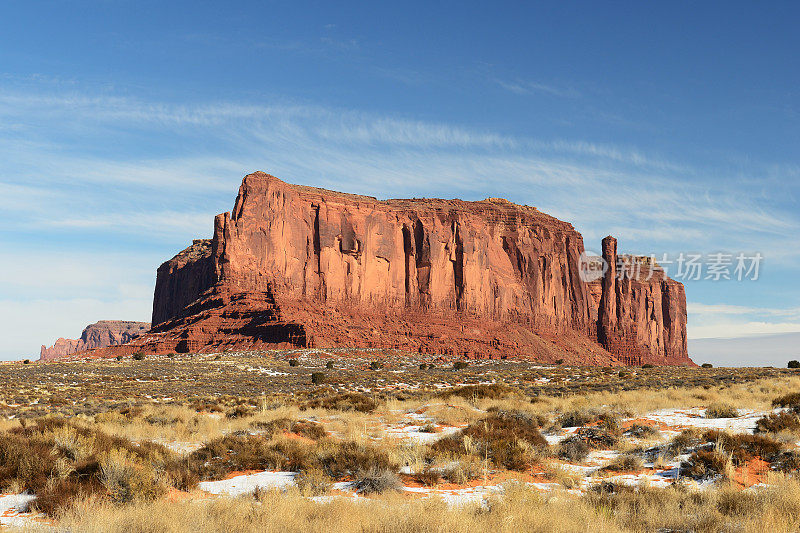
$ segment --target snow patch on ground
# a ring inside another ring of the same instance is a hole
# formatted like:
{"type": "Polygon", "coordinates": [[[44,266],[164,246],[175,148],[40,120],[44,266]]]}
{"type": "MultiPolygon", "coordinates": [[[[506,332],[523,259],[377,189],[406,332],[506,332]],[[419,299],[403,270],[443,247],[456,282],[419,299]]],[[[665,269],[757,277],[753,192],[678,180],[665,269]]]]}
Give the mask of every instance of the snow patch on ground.
{"type": "Polygon", "coordinates": [[[252,493],[256,488],[267,489],[278,488],[282,489],[291,486],[295,484],[295,478],[297,474],[293,472],[280,472],[266,471],[257,473],[240,475],[225,480],[201,482],[197,485],[203,491],[218,495],[222,494],[230,496],[237,496],[252,493]]]}
{"type": "Polygon", "coordinates": [[[27,528],[31,527],[33,519],[36,516],[27,512],[31,502],[36,499],[36,495],[24,494],[12,494],[0,496],[0,525],[10,527],[23,528],[27,528]]]}
{"type": "Polygon", "coordinates": [[[663,423],[675,427],[694,427],[704,429],[714,429],[725,430],[735,433],[753,433],[757,420],[766,414],[774,412],[771,411],[739,410],[739,416],[732,418],[705,418],[706,409],[698,408],[690,409],[663,409],[643,416],[643,418],[663,423]]]}

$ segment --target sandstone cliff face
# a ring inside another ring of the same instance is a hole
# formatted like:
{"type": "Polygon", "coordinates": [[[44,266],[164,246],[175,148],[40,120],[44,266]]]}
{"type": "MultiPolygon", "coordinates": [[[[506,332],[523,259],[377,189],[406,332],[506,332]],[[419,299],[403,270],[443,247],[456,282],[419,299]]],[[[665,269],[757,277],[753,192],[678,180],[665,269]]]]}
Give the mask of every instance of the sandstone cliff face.
{"type": "Polygon", "coordinates": [[[100,321],[86,327],[83,331],[80,339],[69,339],[59,338],[52,347],[41,346],[40,360],[54,360],[80,352],[127,343],[148,330],[151,324],[144,322],[122,321],[100,321]]]}
{"type": "Polygon", "coordinates": [[[592,308],[590,312],[597,325],[596,337],[599,343],[627,363],[651,362],[664,364],[688,358],[687,353],[686,318],[686,299],[683,285],[667,277],[663,270],[642,258],[617,255],[617,240],[608,235],[602,242],[603,258],[609,267],[602,279],[592,283],[590,290],[592,308]]]}
{"type": "Polygon", "coordinates": [[[193,244],[159,267],[157,274],[152,317],[152,324],[156,325],[181,314],[184,309],[195,300],[214,283],[214,265],[211,257],[212,249],[211,239],[195,239],[193,244]]]}
{"type": "Polygon", "coordinates": [[[72,354],[76,352],[80,341],[76,339],[59,338],[55,341],[54,345],[48,348],[44,345],[41,346],[40,355],[40,360],[52,360],[64,357],[72,354]]]}
{"type": "Polygon", "coordinates": [[[222,347],[328,346],[381,347],[467,357],[520,357],[600,364],[623,362],[623,356],[666,363],[686,363],[685,334],[679,339],[685,316],[676,302],[683,297],[681,285],[666,278],[646,285],[631,282],[588,284],[580,280],[577,260],[584,250],[582,236],[570,225],[529,207],[498,199],[479,201],[424,199],[379,201],[373,198],[292,185],[262,172],[244,178],[232,212],[216,216],[212,241],[198,241],[159,268],[153,310],[153,330],[133,343],[129,350],[166,351],[212,350],[222,347]],[[627,341],[635,348],[626,351],[627,341]]]}
{"type": "Polygon", "coordinates": [[[542,328],[585,328],[588,323],[587,295],[577,273],[577,259],[583,249],[582,237],[571,226],[534,209],[499,200],[468,202],[457,200],[391,200],[383,202],[370,198],[290,185],[263,173],[245,177],[232,214],[216,217],[214,246],[217,280],[247,293],[271,289],[283,298],[297,300],[301,298],[389,312],[410,308],[436,312],[461,312],[493,320],[517,320],[542,328]]]}

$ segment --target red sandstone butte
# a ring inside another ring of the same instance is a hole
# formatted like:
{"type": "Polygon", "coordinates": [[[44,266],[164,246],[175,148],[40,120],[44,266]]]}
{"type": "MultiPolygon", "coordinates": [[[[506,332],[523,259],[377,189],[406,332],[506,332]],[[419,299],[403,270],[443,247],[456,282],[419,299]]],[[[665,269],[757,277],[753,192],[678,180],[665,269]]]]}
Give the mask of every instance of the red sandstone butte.
{"type": "Polygon", "coordinates": [[[48,348],[43,345],[40,352],[40,361],[53,360],[69,356],[76,353],[91,350],[127,343],[139,335],[149,330],[151,324],[144,322],[122,321],[110,321],[106,320],[89,325],[83,331],[80,339],[69,339],[59,338],[52,347],[48,348]]]}
{"type": "MultiPolygon", "coordinates": [[[[686,350],[686,309],[683,285],[668,278],[657,266],[653,277],[631,276],[622,280],[607,276],[589,284],[579,278],[579,258],[584,251],[583,238],[571,225],[532,208],[493,198],[475,202],[435,199],[385,200],[289,184],[259,171],[244,178],[232,212],[217,215],[211,240],[198,240],[158,268],[151,331],[128,344],[97,352],[102,356],[142,351],[153,353],[289,347],[338,347],[398,349],[454,357],[487,358],[524,358],[550,362],[561,359],[573,364],[692,364],[686,350]]],[[[616,241],[609,237],[603,241],[604,256],[616,265],[616,241]]],[[[622,261],[640,261],[625,255],[622,261]]]]}

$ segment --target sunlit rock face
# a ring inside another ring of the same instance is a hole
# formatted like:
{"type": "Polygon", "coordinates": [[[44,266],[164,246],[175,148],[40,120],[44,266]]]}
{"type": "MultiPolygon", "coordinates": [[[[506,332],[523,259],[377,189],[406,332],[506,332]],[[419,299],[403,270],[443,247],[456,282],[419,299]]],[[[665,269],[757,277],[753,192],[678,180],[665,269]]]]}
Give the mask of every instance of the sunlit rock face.
{"type": "Polygon", "coordinates": [[[387,348],[460,357],[515,357],[589,364],[622,364],[624,358],[670,364],[689,363],[685,346],[685,299],[682,286],[660,274],[647,282],[635,280],[584,282],[579,274],[579,258],[584,249],[582,236],[569,224],[529,207],[494,198],[475,202],[435,199],[385,200],[289,184],[260,171],[244,178],[232,211],[215,217],[213,239],[197,241],[158,269],[151,332],[132,343],[129,350],[188,351],[287,346],[320,347],[387,348]],[[608,321],[613,297],[614,321],[608,321]]]}
{"type": "Polygon", "coordinates": [[[41,346],[40,360],[52,360],[62,358],[80,352],[102,348],[126,343],[150,329],[150,324],[145,322],[103,320],[88,326],[83,330],[80,339],[71,339],[59,338],[52,347],[41,346]]]}

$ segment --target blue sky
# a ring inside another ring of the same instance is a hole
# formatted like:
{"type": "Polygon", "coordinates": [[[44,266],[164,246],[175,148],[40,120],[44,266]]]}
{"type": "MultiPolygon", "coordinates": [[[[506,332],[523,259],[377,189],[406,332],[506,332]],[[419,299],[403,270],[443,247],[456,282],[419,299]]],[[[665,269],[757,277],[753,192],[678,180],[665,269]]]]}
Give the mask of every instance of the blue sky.
{"type": "Polygon", "coordinates": [[[591,250],[609,233],[618,237],[622,251],[649,254],[760,252],[764,257],[758,281],[687,282],[690,337],[727,337],[800,331],[799,248],[800,220],[800,69],[799,4],[598,2],[397,4],[302,3],[106,2],[3,2],[0,7],[0,245],[4,249],[0,282],[0,360],[30,357],[60,336],[76,337],[85,325],[100,319],[149,320],[156,267],[198,237],[210,237],[213,215],[230,209],[243,174],[262,169],[289,181],[386,198],[416,196],[456,197],[471,200],[500,196],[536,207],[574,224],[591,250]]]}

